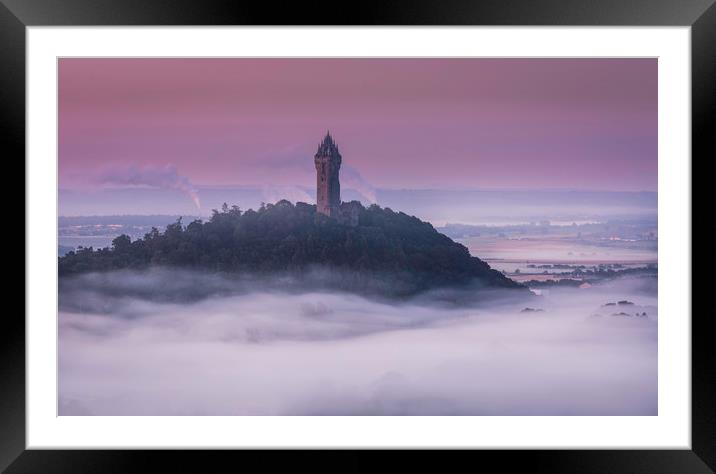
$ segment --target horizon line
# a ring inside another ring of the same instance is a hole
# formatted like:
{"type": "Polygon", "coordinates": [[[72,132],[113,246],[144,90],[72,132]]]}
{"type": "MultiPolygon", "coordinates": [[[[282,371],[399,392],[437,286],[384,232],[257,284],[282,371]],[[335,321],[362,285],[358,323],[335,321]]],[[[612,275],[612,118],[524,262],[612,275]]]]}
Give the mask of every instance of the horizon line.
{"type": "MultiPolygon", "coordinates": [[[[441,187],[373,187],[377,191],[438,191],[471,192],[491,191],[496,192],[596,192],[603,193],[658,194],[658,190],[613,190],[598,188],[572,188],[550,187],[541,188],[503,187],[481,187],[457,187],[453,188],[441,187]]],[[[250,184],[193,184],[196,189],[262,189],[267,187],[274,188],[296,188],[308,190],[316,190],[313,185],[284,185],[250,184]]],[[[148,186],[117,186],[113,187],[106,187],[98,189],[58,187],[58,191],[81,192],[91,192],[111,190],[146,189],[167,190],[167,188],[148,186]]],[[[358,191],[352,187],[344,187],[345,190],[358,191]]]]}

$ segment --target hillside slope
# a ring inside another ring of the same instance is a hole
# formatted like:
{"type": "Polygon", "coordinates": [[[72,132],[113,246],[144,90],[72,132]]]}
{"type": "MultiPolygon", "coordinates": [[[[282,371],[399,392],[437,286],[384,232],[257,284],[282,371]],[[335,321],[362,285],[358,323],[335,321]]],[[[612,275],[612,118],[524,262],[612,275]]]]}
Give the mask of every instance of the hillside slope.
{"type": "Polygon", "coordinates": [[[215,211],[207,223],[197,219],[185,226],[180,220],[168,226],[163,233],[154,228],[141,239],[133,241],[125,235],[115,238],[111,248],[97,249],[83,248],[59,258],[59,275],[63,277],[74,274],[122,269],[142,269],[157,266],[254,275],[288,274],[299,275],[308,270],[318,268],[336,272],[330,286],[359,292],[376,291],[387,294],[408,295],[435,288],[474,286],[498,288],[524,288],[469,253],[467,248],[435,230],[432,225],[414,217],[374,205],[367,208],[360,206],[358,226],[348,226],[316,213],[316,206],[303,203],[293,204],[285,200],[243,213],[238,207],[224,206],[221,211],[215,211]]]}

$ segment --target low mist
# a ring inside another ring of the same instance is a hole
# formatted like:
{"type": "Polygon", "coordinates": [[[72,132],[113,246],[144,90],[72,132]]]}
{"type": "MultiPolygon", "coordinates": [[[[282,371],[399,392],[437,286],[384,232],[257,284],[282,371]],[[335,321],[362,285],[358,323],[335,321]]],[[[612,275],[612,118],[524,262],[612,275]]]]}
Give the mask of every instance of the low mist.
{"type": "Polygon", "coordinates": [[[462,298],[472,303],[447,305],[428,295],[397,301],[367,299],[347,292],[280,291],[258,279],[240,281],[196,273],[157,270],[150,272],[123,272],[84,276],[62,282],[60,290],[59,339],[59,415],[657,415],[657,299],[653,280],[621,279],[586,289],[553,289],[538,297],[462,298]]]}

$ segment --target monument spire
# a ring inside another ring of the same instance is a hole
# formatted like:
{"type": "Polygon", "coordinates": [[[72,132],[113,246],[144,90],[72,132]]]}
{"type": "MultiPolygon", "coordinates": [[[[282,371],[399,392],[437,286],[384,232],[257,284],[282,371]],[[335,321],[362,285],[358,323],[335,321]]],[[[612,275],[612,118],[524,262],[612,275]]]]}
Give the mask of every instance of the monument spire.
{"type": "Polygon", "coordinates": [[[334,141],[328,129],[326,135],[319,146],[314,158],[317,174],[317,191],[316,196],[317,208],[317,212],[332,217],[336,217],[339,211],[341,202],[340,197],[340,189],[339,174],[342,158],[334,141]]]}

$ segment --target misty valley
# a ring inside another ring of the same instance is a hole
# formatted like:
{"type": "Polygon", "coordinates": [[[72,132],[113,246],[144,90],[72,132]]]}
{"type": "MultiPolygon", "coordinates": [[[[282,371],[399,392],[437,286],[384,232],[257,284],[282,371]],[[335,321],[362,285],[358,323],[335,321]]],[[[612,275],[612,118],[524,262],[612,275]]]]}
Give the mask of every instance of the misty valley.
{"type": "MultiPolygon", "coordinates": [[[[172,266],[170,261],[63,272],[61,259],[59,306],[59,415],[657,415],[657,315],[656,221],[646,216],[554,216],[533,222],[446,224],[434,227],[399,213],[373,207],[363,223],[380,218],[411,228],[413,245],[424,238],[464,245],[465,255],[413,249],[432,261],[410,271],[424,272],[446,257],[465,263],[478,256],[504,278],[521,283],[516,287],[462,281],[462,274],[442,272],[439,279],[402,279],[390,272],[388,253],[381,253],[379,261],[362,260],[365,278],[357,278],[360,247],[354,248],[356,261],[320,266],[324,253],[304,267],[245,268],[235,273],[224,267],[172,266]]],[[[102,238],[108,256],[118,235],[128,234],[130,245],[156,233],[189,232],[187,223],[176,229],[178,216],[108,216],[61,218],[59,242],[75,254],[102,238]]],[[[254,217],[294,219],[285,232],[311,236],[315,215],[303,222],[293,214],[311,210],[289,204],[262,206],[254,217]]],[[[370,221],[386,231],[387,244],[404,231],[370,221]]],[[[362,232],[360,225],[344,234],[332,229],[344,249],[347,236],[362,232]]],[[[230,219],[228,207],[215,213],[214,220],[230,219]]],[[[464,266],[470,280],[472,265],[464,266]]]]}

